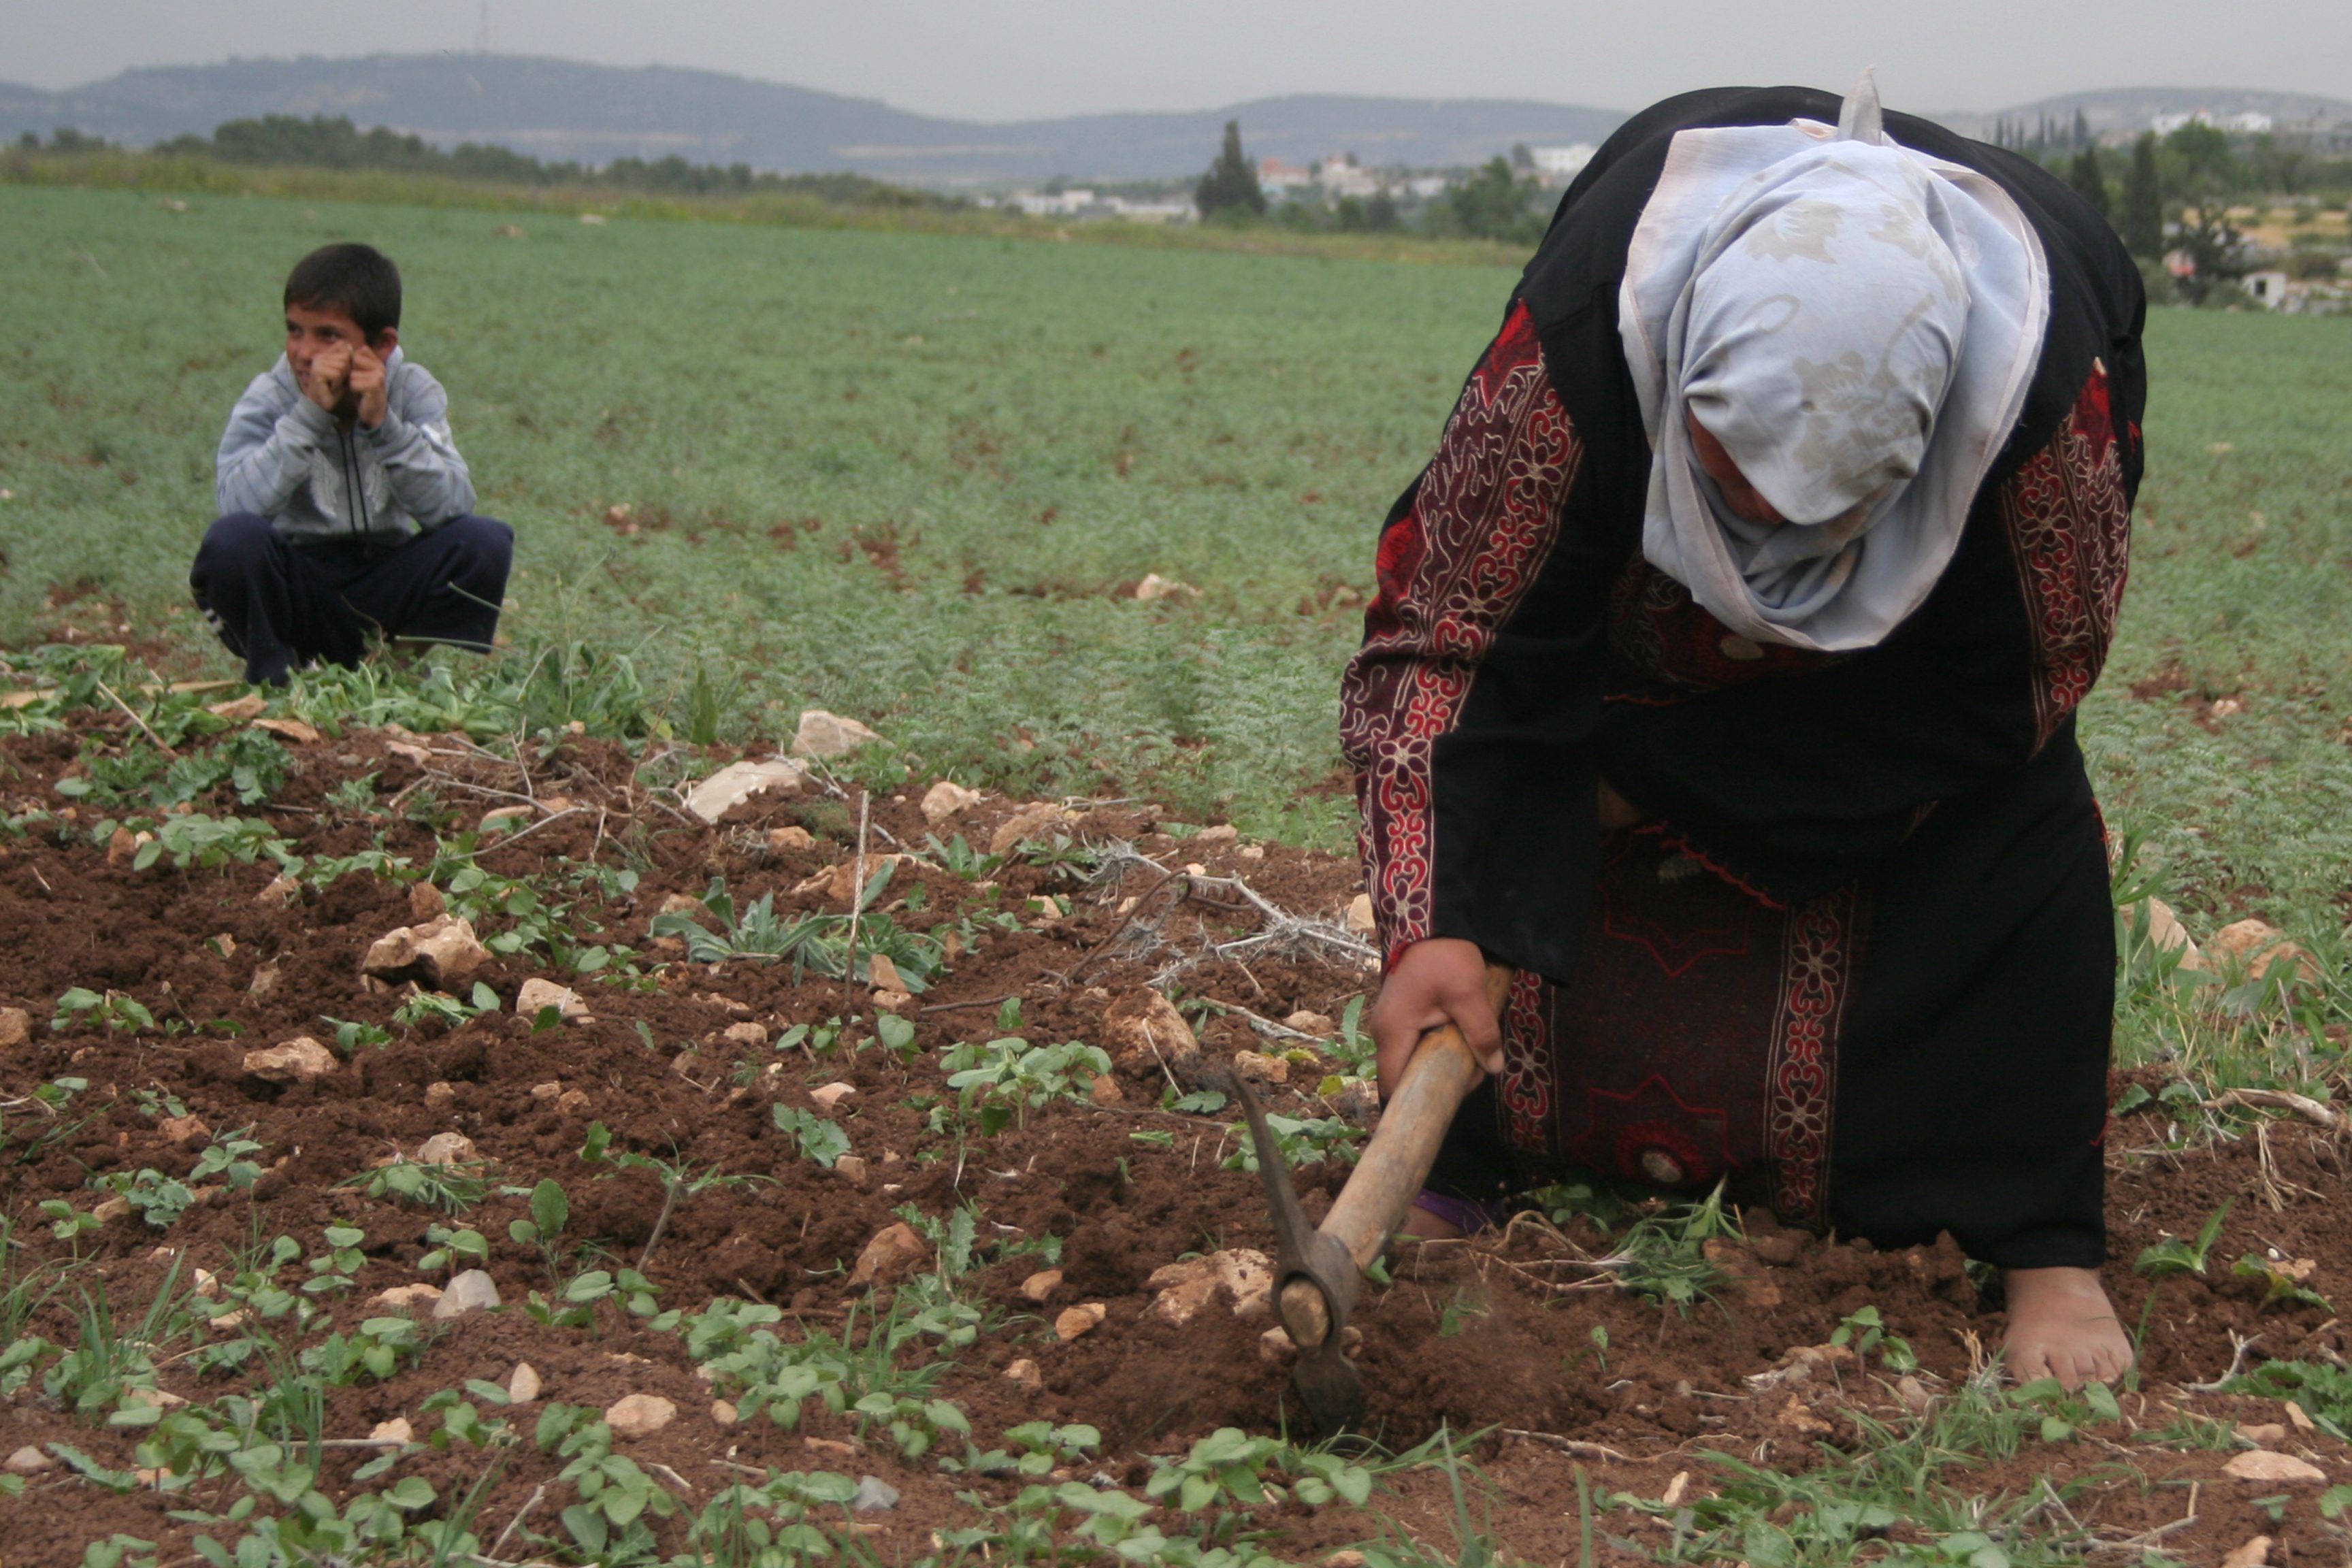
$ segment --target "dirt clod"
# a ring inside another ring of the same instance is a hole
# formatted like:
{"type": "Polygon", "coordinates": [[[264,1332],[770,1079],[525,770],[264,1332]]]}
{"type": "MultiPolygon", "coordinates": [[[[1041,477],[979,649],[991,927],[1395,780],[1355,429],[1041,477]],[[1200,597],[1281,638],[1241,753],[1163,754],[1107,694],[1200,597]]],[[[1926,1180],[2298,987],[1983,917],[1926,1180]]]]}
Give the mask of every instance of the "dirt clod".
{"type": "Polygon", "coordinates": [[[885,1227],[869,1240],[857,1258],[847,1283],[854,1289],[880,1281],[910,1266],[919,1263],[929,1256],[928,1248],[910,1226],[902,1222],[885,1227]]]}
{"type": "Polygon", "coordinates": [[[1107,1304],[1099,1302],[1087,1302],[1066,1309],[1056,1316],[1055,1324],[1057,1336],[1065,1342],[1074,1340],[1092,1331],[1104,1322],[1108,1315],[1107,1304]]]}
{"type": "Polygon", "coordinates": [[[586,1003],[573,990],[541,978],[534,977],[523,981],[518,992],[515,1011],[520,1016],[535,1021],[546,1008],[553,1007],[563,1023],[588,1022],[590,1015],[586,1003]]]}
{"type": "Polygon", "coordinates": [[[29,1042],[31,1036],[31,1016],[26,1009],[15,1007],[0,1007],[0,1048],[18,1047],[29,1042]]]}

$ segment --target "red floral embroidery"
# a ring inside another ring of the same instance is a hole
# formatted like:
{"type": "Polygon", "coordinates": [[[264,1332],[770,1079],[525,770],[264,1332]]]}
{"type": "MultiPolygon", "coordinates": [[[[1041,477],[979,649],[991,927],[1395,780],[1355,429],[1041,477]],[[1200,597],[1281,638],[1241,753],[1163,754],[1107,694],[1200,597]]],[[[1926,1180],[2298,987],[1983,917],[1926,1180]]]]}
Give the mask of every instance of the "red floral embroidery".
{"type": "Polygon", "coordinates": [[[1517,971],[1506,999],[1501,1023],[1507,1043],[1506,1069],[1497,1092],[1506,1141],[1521,1151],[1546,1151],[1552,1145],[1555,1116],[1555,1089],[1548,982],[1531,971],[1517,971]]]}
{"type": "Polygon", "coordinates": [[[2101,669],[2110,644],[2127,573],[2129,515],[2105,371],[2095,365],[2070,416],[2051,442],[2002,487],[2000,502],[2032,632],[2034,673],[2032,691],[2038,750],[2090,690],[2101,669]]]}
{"type": "Polygon", "coordinates": [[[1821,1224],[1827,1208],[1829,1164],[1835,1092],[1836,1041],[1853,985],[1861,899],[1855,888],[1817,897],[1790,912],[1783,926],[1782,974],[1767,1065],[1765,1151],[1770,1165],[1775,1214],[1801,1223],[1821,1224]]]}
{"type": "Polygon", "coordinates": [[[1543,364],[1540,345],[1528,310],[1516,308],[1471,376],[1409,509],[1383,534],[1377,556],[1379,592],[1367,615],[1367,642],[1351,660],[1343,681],[1342,742],[1357,778],[1361,856],[1386,953],[1431,934],[1434,848],[1431,772],[1435,741],[1456,725],[1481,660],[1535,580],[1558,537],[1561,502],[1576,473],[1581,450],[1543,364]]]}

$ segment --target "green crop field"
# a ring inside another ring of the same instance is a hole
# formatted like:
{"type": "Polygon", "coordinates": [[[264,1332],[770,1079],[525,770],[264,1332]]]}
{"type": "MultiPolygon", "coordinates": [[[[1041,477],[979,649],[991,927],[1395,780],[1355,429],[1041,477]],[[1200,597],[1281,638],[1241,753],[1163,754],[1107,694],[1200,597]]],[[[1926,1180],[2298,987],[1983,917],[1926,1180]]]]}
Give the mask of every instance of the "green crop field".
{"type": "MultiPolygon", "coordinates": [[[[197,197],[183,211],[151,194],[0,189],[0,427],[1,637],[22,643],[87,612],[111,601],[133,637],[176,647],[186,673],[226,671],[184,606],[183,567],[210,511],[212,448],[230,401],[276,352],[275,288],[293,257],[330,238],[365,238],[395,255],[408,277],[407,344],[453,389],[455,423],[489,510],[516,523],[523,542],[507,633],[519,648],[585,642],[630,654],[656,690],[679,692],[698,668],[722,692],[728,733],[779,734],[808,703],[863,716],[920,763],[1014,790],[1143,793],[1299,841],[1342,846],[1349,810],[1333,779],[1336,670],[1353,639],[1375,521],[1424,456],[1511,282],[1507,269],[898,234],[523,217],[523,237],[499,237],[500,213],[197,197]],[[1123,595],[1150,572],[1198,588],[1148,605],[1123,595]]],[[[2164,311],[2150,325],[2149,473],[2122,638],[2085,729],[2112,819],[2145,833],[2175,892],[2217,914],[2254,907],[2310,940],[2335,941],[2352,838],[2352,322],[2164,311]],[[2241,705],[2215,720],[2200,697],[2241,705]]]]}

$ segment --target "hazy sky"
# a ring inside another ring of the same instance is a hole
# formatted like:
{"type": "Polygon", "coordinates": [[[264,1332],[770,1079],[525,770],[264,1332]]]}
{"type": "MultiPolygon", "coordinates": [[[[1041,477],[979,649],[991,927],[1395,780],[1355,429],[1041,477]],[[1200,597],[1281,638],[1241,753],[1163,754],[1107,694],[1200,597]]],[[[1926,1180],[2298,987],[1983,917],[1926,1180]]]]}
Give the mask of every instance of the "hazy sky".
{"type": "MultiPolygon", "coordinates": [[[[1801,82],[1842,89],[1862,65],[1875,64],[1891,107],[1985,110],[2063,91],[2130,85],[2237,86],[2352,97],[2352,0],[489,0],[492,47],[620,65],[667,64],[712,68],[884,100],[919,112],[1000,121],[1118,109],[1193,109],[1293,91],[1438,97],[1520,97],[1629,109],[1675,90],[1723,82],[1801,82]]],[[[473,48],[480,32],[480,0],[0,0],[0,78],[55,89],[140,65],[196,63],[229,57],[473,48]]]]}

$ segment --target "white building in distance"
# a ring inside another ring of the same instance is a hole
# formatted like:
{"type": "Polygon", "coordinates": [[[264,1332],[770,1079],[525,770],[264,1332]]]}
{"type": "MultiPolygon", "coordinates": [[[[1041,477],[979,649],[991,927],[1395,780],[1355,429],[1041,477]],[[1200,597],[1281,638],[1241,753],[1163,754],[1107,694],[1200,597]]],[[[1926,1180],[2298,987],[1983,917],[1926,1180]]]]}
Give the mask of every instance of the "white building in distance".
{"type": "Polygon", "coordinates": [[[1587,142],[1561,146],[1539,146],[1528,149],[1535,169],[1546,185],[1563,185],[1570,182],[1590,162],[1597,152],[1597,146],[1587,142]]]}

